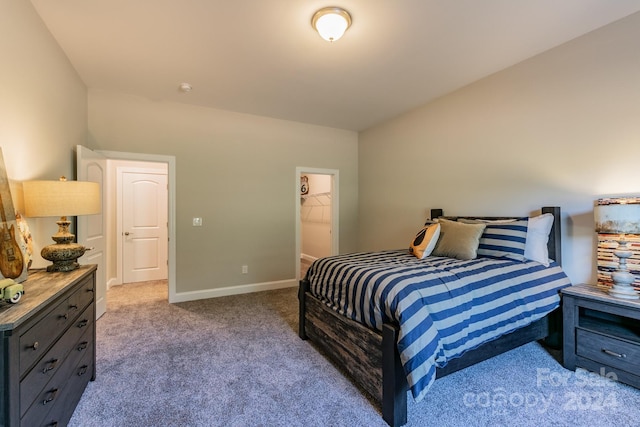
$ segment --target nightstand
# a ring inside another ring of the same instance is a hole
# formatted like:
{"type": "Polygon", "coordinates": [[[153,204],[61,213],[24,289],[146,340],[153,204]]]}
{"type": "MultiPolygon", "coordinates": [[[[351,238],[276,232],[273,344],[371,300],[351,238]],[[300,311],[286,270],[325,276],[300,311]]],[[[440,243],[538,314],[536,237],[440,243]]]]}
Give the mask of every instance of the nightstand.
{"type": "Polygon", "coordinates": [[[627,384],[640,388],[640,301],[619,299],[611,296],[604,291],[594,286],[578,285],[562,289],[563,321],[563,363],[566,368],[572,370],[581,367],[627,384]]]}

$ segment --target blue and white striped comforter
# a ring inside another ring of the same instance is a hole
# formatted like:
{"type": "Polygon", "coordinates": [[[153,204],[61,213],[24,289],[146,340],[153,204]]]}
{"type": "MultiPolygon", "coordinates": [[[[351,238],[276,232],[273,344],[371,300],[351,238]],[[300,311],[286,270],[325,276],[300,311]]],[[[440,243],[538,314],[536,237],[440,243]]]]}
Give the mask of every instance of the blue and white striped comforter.
{"type": "Polygon", "coordinates": [[[559,289],[570,285],[570,281],[558,265],[553,262],[548,268],[536,262],[523,262],[482,258],[466,261],[440,257],[430,257],[420,260],[404,249],[371,253],[355,253],[319,259],[312,264],[307,273],[312,293],[341,315],[381,331],[383,323],[393,321],[400,325],[398,348],[410,388],[416,402],[421,400],[435,379],[436,367],[443,367],[450,360],[486,342],[536,321],[559,306],[559,289]]]}

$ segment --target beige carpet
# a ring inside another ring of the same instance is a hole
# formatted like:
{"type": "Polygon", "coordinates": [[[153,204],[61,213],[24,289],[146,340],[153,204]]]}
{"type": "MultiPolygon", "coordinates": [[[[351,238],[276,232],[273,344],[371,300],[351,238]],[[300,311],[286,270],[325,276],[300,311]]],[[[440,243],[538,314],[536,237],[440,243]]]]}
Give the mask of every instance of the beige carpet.
{"type": "MultiPolygon", "coordinates": [[[[115,287],[107,295],[108,312],[97,322],[97,379],[89,384],[70,422],[71,427],[136,426],[385,426],[376,407],[332,364],[309,343],[297,337],[297,288],[172,304],[168,304],[166,282],[151,282],[115,287]]],[[[409,397],[408,426],[637,426],[640,419],[640,390],[565,370],[557,361],[558,354],[551,354],[536,343],[532,343],[436,381],[424,401],[416,404],[409,397]]]]}

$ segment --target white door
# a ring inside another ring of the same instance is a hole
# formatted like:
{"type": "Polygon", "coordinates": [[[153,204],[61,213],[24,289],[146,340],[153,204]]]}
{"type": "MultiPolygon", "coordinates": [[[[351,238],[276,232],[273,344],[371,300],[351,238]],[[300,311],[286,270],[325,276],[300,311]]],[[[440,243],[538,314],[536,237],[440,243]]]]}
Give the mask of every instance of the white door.
{"type": "Polygon", "coordinates": [[[98,183],[100,187],[102,206],[101,214],[82,216],[77,217],[77,237],[78,243],[91,249],[77,260],[82,264],[97,264],[96,279],[96,291],[95,295],[96,305],[96,319],[106,313],[106,293],[107,289],[106,276],[106,260],[105,256],[106,246],[106,196],[105,191],[107,159],[102,155],[78,144],[76,148],[76,157],[77,177],[78,181],[89,181],[98,183]]]}
{"type": "Polygon", "coordinates": [[[123,247],[122,253],[123,277],[123,283],[131,283],[145,281],[167,279],[168,247],[168,201],[167,174],[157,173],[138,173],[124,171],[122,175],[122,190],[121,195],[123,247]]]}

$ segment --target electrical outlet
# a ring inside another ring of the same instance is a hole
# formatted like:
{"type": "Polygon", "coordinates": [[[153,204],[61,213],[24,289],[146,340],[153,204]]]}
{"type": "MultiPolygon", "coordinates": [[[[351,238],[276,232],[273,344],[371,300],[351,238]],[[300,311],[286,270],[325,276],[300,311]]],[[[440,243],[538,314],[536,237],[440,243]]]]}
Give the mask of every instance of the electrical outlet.
{"type": "Polygon", "coordinates": [[[201,217],[194,217],[193,220],[193,226],[202,226],[203,222],[201,217]]]}
{"type": "Polygon", "coordinates": [[[247,265],[243,265],[242,268],[242,274],[248,274],[248,267],[247,265]]]}

